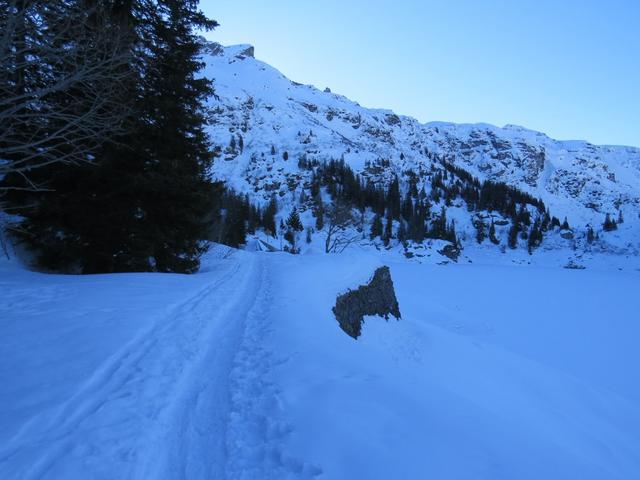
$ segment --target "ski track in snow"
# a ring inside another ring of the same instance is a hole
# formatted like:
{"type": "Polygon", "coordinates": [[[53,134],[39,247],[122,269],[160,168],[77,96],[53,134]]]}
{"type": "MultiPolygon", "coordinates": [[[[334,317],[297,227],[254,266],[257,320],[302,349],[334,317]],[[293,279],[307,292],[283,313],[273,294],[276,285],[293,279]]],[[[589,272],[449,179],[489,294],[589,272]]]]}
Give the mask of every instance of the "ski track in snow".
{"type": "Polygon", "coordinates": [[[270,414],[278,411],[277,390],[267,379],[268,370],[274,359],[259,343],[268,332],[265,313],[269,299],[266,283],[267,270],[263,258],[253,255],[249,261],[234,263],[165,318],[159,319],[108,360],[62,405],[31,420],[0,452],[0,478],[234,478],[303,478],[319,471],[287,457],[279,448],[279,442],[287,433],[288,426],[272,419],[270,414]]]}

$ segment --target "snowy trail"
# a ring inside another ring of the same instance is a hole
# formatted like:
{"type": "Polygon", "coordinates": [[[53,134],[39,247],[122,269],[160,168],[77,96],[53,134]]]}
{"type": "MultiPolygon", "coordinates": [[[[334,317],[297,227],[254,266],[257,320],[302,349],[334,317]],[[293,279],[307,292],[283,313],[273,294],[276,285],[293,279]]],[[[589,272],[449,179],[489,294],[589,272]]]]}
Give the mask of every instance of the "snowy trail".
{"type": "Polygon", "coordinates": [[[260,255],[252,255],[241,261],[236,261],[165,318],[160,318],[102,365],[65,403],[32,419],[0,452],[0,478],[218,478],[223,475],[226,461],[226,429],[230,406],[229,375],[244,334],[248,313],[263,310],[255,301],[265,302],[264,290],[265,265],[260,255]]]}

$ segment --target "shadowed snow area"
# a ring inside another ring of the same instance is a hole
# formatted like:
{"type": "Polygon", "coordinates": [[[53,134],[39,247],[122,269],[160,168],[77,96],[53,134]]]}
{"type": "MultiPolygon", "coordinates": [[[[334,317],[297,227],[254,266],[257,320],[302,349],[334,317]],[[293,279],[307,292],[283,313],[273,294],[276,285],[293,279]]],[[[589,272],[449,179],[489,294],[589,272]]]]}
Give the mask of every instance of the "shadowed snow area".
{"type": "Polygon", "coordinates": [[[366,318],[358,341],[344,335],[331,311],[338,294],[364,283],[381,263],[381,256],[352,252],[348,255],[297,255],[235,251],[227,256],[218,248],[206,258],[204,272],[195,275],[137,274],[70,276],[36,274],[3,260],[0,269],[0,479],[211,479],[357,478],[516,479],[632,479],[640,475],[640,354],[637,348],[640,274],[627,272],[471,265],[425,265],[388,261],[403,319],[366,318]]]}

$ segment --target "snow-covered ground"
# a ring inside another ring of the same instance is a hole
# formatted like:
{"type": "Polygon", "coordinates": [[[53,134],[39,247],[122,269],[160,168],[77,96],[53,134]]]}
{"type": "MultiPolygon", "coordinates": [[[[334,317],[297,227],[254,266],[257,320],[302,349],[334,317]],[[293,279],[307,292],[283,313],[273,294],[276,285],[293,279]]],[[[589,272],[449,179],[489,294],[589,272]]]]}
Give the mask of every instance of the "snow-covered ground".
{"type": "Polygon", "coordinates": [[[634,271],[459,264],[430,265],[354,250],[342,255],[265,253],[216,249],[207,257],[203,272],[195,275],[139,274],[64,276],[32,273],[11,262],[0,261],[0,478],[107,479],[431,478],[444,479],[640,479],[640,352],[637,348],[640,274],[634,271]],[[390,266],[403,319],[366,318],[362,336],[356,341],[341,331],[331,311],[337,293],[364,282],[382,261],[390,266]]]}

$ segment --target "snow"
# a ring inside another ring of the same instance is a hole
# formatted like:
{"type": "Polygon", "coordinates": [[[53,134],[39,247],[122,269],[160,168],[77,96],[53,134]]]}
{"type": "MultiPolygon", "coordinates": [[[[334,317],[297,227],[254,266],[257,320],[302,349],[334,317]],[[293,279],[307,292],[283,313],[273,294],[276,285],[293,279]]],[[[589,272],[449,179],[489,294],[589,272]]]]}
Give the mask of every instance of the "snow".
{"type": "Polygon", "coordinates": [[[637,317],[639,273],[606,269],[571,270],[541,266],[441,265],[414,262],[352,248],[342,255],[266,253],[219,248],[207,255],[202,272],[196,275],[128,274],[82,276],[46,275],[27,271],[13,262],[0,262],[0,384],[0,478],[122,478],[145,479],[176,478],[281,479],[285,478],[630,479],[640,474],[640,384],[637,317]],[[342,332],[331,312],[337,294],[362,283],[383,263],[390,266],[403,319],[366,318],[362,336],[356,341],[342,332]]]}
{"type": "Polygon", "coordinates": [[[361,340],[353,341],[336,327],[328,309],[345,270],[371,269],[363,260],[347,263],[339,256],[324,258],[305,257],[306,269],[294,258],[282,272],[281,288],[292,298],[273,335],[284,362],[275,375],[284,386],[284,410],[290,410],[296,427],[288,444],[294,453],[321,467],[327,478],[550,478],[633,478],[640,470],[640,421],[638,373],[629,368],[640,360],[632,339],[638,336],[640,328],[633,314],[638,304],[623,295],[610,296],[611,292],[629,292],[640,285],[638,276],[549,269],[464,266],[438,267],[395,262],[391,266],[403,318],[399,321],[371,318],[366,321],[361,340]],[[313,297],[296,304],[311,284],[316,291],[313,297]],[[620,299],[618,305],[609,307],[613,298],[620,299]]]}
{"type": "MultiPolygon", "coordinates": [[[[254,203],[265,204],[274,193],[283,208],[291,207],[293,194],[297,194],[309,175],[297,166],[299,157],[321,161],[343,158],[358,173],[362,173],[367,163],[383,159],[390,163],[381,175],[369,175],[372,180],[382,183],[409,170],[428,170],[433,162],[423,154],[426,149],[433,154],[445,156],[480,179],[506,182],[542,199],[553,214],[562,220],[565,216],[578,233],[584,234],[589,223],[599,233],[601,248],[610,252],[638,255],[640,248],[640,149],[632,147],[597,146],[584,141],[560,141],[520,126],[507,125],[502,128],[487,124],[420,123],[413,118],[395,114],[388,110],[364,108],[343,96],[294,83],[275,68],[255,58],[237,56],[247,46],[219,47],[219,55],[204,57],[206,65],[203,75],[213,80],[217,96],[209,100],[215,118],[208,131],[214,143],[224,151],[229,144],[231,135],[242,135],[245,149],[234,154],[223,154],[215,163],[212,174],[238,191],[248,194],[254,203]],[[607,212],[616,218],[619,210],[624,213],[625,223],[615,235],[600,230],[607,212]],[[286,150],[289,160],[281,158],[286,150]],[[272,145],[277,152],[271,155],[272,145]]],[[[463,214],[458,227],[472,229],[470,214],[463,214]]]]}
{"type": "Polygon", "coordinates": [[[247,257],[244,261],[223,259],[210,262],[210,272],[192,276],[145,274],[101,275],[82,277],[45,275],[17,270],[2,264],[0,317],[2,366],[0,376],[3,388],[0,398],[1,416],[0,478],[176,478],[173,474],[195,479],[219,475],[226,446],[220,433],[228,418],[228,376],[243,330],[245,318],[261,282],[259,258],[247,257]]]}

